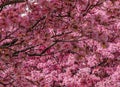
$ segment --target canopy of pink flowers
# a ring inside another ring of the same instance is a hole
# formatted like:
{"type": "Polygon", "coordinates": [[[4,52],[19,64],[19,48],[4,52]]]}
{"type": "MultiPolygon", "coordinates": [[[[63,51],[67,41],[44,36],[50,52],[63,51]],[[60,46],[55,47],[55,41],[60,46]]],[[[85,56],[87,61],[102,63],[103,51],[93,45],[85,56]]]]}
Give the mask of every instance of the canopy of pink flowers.
{"type": "Polygon", "coordinates": [[[0,87],[120,87],[120,0],[0,0],[0,87]]]}

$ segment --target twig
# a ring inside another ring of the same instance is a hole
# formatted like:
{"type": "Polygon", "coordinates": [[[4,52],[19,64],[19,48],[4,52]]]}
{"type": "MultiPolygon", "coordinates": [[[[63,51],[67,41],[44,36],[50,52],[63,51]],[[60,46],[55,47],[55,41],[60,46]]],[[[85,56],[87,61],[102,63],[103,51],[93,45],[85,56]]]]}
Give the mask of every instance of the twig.
{"type": "Polygon", "coordinates": [[[9,1],[3,2],[0,6],[0,10],[1,12],[3,8],[8,5],[19,3],[22,3],[26,1],[24,0],[11,0],[13,1],[10,0],[9,1]]]}
{"type": "Polygon", "coordinates": [[[39,54],[33,53],[35,54],[27,54],[30,56],[41,56],[52,47],[58,43],[56,42],[55,42],[46,48],[39,54]]]}

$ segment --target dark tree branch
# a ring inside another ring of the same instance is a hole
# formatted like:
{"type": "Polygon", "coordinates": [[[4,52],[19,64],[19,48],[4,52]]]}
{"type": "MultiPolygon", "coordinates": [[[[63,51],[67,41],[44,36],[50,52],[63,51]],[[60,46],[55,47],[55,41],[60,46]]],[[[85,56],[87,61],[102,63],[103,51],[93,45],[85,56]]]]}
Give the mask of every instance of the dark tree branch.
{"type": "Polygon", "coordinates": [[[35,54],[27,54],[30,56],[41,56],[52,47],[57,44],[57,41],[55,42],[46,48],[39,54],[33,53],[35,54]]]}
{"type": "Polygon", "coordinates": [[[46,16],[41,17],[39,20],[38,20],[31,26],[27,32],[33,31],[31,30],[38,25],[38,23],[46,18],[46,16]]]}
{"type": "Polygon", "coordinates": [[[72,33],[72,31],[68,32],[63,32],[59,34],[53,35],[51,38],[57,37],[68,34],[72,33]]]}
{"type": "Polygon", "coordinates": [[[64,51],[64,49],[62,50],[60,50],[56,52],[52,52],[47,54],[40,55],[42,56],[53,55],[64,51]]]}
{"type": "Polygon", "coordinates": [[[2,11],[2,10],[5,6],[14,4],[18,3],[22,3],[26,1],[24,0],[14,0],[10,1],[12,0],[7,0],[7,1],[2,3],[0,6],[0,11],[2,11]]]}
{"type": "Polygon", "coordinates": [[[11,31],[8,35],[4,36],[6,37],[1,40],[0,41],[1,42],[7,39],[8,38],[20,29],[21,28],[17,28],[17,29],[12,32],[11,31]]]}
{"type": "Polygon", "coordinates": [[[0,46],[0,48],[6,48],[14,45],[18,40],[16,37],[15,40],[14,38],[11,42],[7,42],[0,46]]]}
{"type": "MultiPolygon", "coordinates": [[[[39,53],[29,54],[27,53],[28,56],[43,56],[53,54],[55,53],[45,54],[44,54],[47,50],[48,52],[48,50],[59,42],[77,42],[82,40],[56,40],[52,42],[55,42],[43,50],[39,55],[39,53]]],[[[59,52],[61,52],[60,50],[59,52]]]]}
{"type": "Polygon", "coordinates": [[[83,16],[86,16],[89,11],[91,10],[95,7],[100,5],[104,3],[106,0],[101,0],[103,1],[99,0],[95,5],[90,5],[90,1],[89,0],[85,10],[83,14],[83,16]]]}
{"type": "Polygon", "coordinates": [[[17,51],[12,54],[12,56],[15,56],[22,52],[24,52],[28,50],[41,45],[42,44],[38,44],[38,45],[28,47],[24,49],[17,51]]]}
{"type": "Polygon", "coordinates": [[[55,40],[52,42],[77,42],[82,41],[87,39],[81,39],[79,40],[55,40]]]}

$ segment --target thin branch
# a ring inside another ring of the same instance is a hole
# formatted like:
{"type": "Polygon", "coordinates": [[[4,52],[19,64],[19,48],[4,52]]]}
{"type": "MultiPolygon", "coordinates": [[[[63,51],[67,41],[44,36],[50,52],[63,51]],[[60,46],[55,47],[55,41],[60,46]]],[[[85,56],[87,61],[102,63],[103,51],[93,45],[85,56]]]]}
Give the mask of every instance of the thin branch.
{"type": "Polygon", "coordinates": [[[0,41],[1,43],[3,41],[9,37],[20,29],[21,28],[18,28],[12,32],[9,33],[11,34],[6,35],[5,38],[4,38],[1,40],[0,41]]]}
{"type": "Polygon", "coordinates": [[[39,24],[38,23],[46,18],[46,16],[42,16],[44,17],[39,18],[39,20],[38,20],[31,26],[27,32],[29,32],[35,27],[39,24]]]}
{"type": "Polygon", "coordinates": [[[56,42],[55,42],[46,48],[39,54],[33,53],[35,54],[27,54],[30,56],[41,56],[52,47],[58,43],[56,42]]]}
{"type": "Polygon", "coordinates": [[[0,48],[5,48],[13,46],[18,40],[16,37],[15,40],[14,38],[11,42],[7,42],[1,45],[0,48]]]}
{"type": "Polygon", "coordinates": [[[59,34],[55,35],[54,35],[50,38],[58,37],[63,35],[72,33],[72,31],[68,32],[63,32],[59,34]]]}
{"type": "Polygon", "coordinates": [[[89,11],[93,9],[93,8],[102,4],[107,0],[104,0],[100,1],[102,0],[98,1],[95,5],[90,5],[90,1],[88,1],[88,3],[86,7],[85,12],[84,11],[83,16],[86,16],[89,11]]]}
{"type": "Polygon", "coordinates": [[[47,54],[40,55],[42,56],[53,55],[64,51],[65,50],[60,50],[56,52],[52,52],[47,54]]]}
{"type": "Polygon", "coordinates": [[[47,51],[52,47],[57,44],[58,42],[77,42],[82,40],[55,40],[55,41],[53,41],[54,43],[50,45],[51,45],[44,49],[40,54],[39,53],[29,54],[27,53],[28,56],[45,56],[46,55],[54,54],[54,53],[50,53],[50,54],[44,54],[47,51]],[[44,55],[43,54],[44,54],[44,55]]]}
{"type": "Polygon", "coordinates": [[[38,45],[28,47],[24,49],[14,52],[12,55],[15,56],[22,52],[24,52],[28,50],[41,45],[42,44],[38,44],[38,45]]]}
{"type": "Polygon", "coordinates": [[[77,42],[82,41],[87,39],[82,39],[80,40],[55,40],[52,42],[77,42]]]}
{"type": "Polygon", "coordinates": [[[9,1],[3,2],[0,6],[0,11],[2,11],[2,10],[5,6],[14,4],[18,3],[22,3],[26,1],[24,0],[11,0],[13,1],[10,0],[9,1]]]}

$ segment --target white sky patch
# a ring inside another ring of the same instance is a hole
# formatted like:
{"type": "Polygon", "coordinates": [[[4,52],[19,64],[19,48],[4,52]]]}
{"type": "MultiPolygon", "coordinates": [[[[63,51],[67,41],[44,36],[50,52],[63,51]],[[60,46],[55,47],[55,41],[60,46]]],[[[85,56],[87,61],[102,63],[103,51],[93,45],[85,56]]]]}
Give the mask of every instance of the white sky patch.
{"type": "Polygon", "coordinates": [[[27,15],[28,14],[25,13],[21,14],[21,17],[23,17],[27,15]]]}
{"type": "Polygon", "coordinates": [[[26,6],[26,11],[29,11],[30,10],[28,6],[26,6]]]}
{"type": "Polygon", "coordinates": [[[31,11],[28,5],[26,5],[25,10],[25,12],[19,15],[22,17],[28,16],[27,15],[30,11],[31,13],[31,11]]]}
{"type": "Polygon", "coordinates": [[[28,1],[32,3],[38,1],[36,0],[30,0],[28,1]]]}

